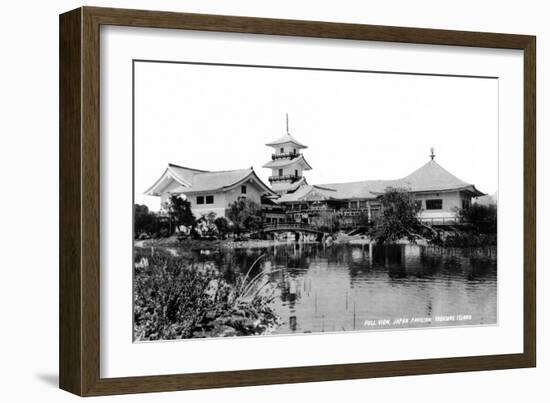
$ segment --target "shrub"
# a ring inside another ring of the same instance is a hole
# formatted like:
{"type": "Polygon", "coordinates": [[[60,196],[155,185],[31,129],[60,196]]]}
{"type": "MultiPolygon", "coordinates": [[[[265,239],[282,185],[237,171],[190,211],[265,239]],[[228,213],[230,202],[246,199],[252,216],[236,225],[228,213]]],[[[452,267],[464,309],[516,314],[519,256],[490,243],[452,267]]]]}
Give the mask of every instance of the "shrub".
{"type": "Polygon", "coordinates": [[[152,254],[136,253],[134,268],[134,337],[138,340],[158,340],[216,336],[252,335],[265,333],[278,323],[279,319],[270,306],[272,299],[270,292],[256,277],[250,280],[245,276],[237,273],[234,282],[229,283],[216,269],[199,269],[186,260],[157,253],[152,254]]]}
{"type": "Polygon", "coordinates": [[[222,237],[226,237],[227,235],[230,231],[230,224],[228,220],[224,217],[216,217],[214,221],[215,226],[216,226],[219,233],[222,237]]]}
{"type": "Polygon", "coordinates": [[[206,215],[202,215],[196,222],[194,227],[196,235],[202,238],[214,238],[219,234],[218,229],[215,223],[215,213],[212,212],[206,215]]]}

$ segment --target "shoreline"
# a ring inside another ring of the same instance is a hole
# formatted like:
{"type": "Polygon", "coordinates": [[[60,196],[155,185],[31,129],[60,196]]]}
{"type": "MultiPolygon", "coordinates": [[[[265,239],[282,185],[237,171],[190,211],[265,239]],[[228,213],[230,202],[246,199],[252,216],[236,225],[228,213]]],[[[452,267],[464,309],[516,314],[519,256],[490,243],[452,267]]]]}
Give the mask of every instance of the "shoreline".
{"type": "MultiPolygon", "coordinates": [[[[140,248],[182,248],[190,250],[227,249],[262,248],[279,246],[284,245],[324,245],[329,248],[332,245],[378,245],[367,237],[361,236],[354,236],[340,235],[331,244],[324,244],[320,242],[283,240],[263,240],[253,239],[236,241],[232,239],[219,240],[201,240],[193,239],[179,240],[174,236],[167,238],[140,240],[134,240],[133,246],[140,248]]],[[[484,245],[460,246],[432,244],[423,239],[413,243],[403,239],[390,245],[414,245],[424,247],[431,247],[445,249],[474,249],[498,246],[493,244],[484,245]]]]}
{"type": "Polygon", "coordinates": [[[151,247],[185,247],[189,249],[210,249],[214,248],[225,249],[254,248],[258,248],[282,245],[297,244],[321,244],[318,242],[300,242],[288,241],[266,240],[251,240],[235,241],[231,239],[219,240],[186,240],[180,241],[173,237],[168,238],[143,240],[134,240],[134,247],[140,247],[144,248],[151,247]]]}

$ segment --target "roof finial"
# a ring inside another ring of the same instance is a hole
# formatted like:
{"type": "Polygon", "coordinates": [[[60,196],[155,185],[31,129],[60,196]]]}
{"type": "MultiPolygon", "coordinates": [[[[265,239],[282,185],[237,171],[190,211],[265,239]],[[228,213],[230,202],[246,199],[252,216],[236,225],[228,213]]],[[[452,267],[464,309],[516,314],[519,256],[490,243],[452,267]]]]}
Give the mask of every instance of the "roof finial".
{"type": "Polygon", "coordinates": [[[289,133],[289,124],[288,113],[286,113],[286,131],[288,135],[289,133]]]}
{"type": "Polygon", "coordinates": [[[431,147],[430,150],[431,154],[430,155],[431,160],[433,161],[435,157],[434,151],[434,147],[431,147]]]}

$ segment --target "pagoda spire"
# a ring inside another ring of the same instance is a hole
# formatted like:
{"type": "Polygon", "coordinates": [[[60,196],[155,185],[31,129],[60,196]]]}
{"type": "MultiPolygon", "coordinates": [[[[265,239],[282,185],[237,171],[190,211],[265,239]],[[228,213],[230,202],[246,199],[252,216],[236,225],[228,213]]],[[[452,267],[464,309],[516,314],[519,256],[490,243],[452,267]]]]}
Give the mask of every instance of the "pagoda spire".
{"type": "Polygon", "coordinates": [[[289,120],[288,113],[286,113],[286,132],[289,136],[290,133],[289,132],[289,120]]]}
{"type": "Polygon", "coordinates": [[[431,147],[430,150],[430,157],[432,161],[435,159],[434,148],[435,147],[431,147]]]}

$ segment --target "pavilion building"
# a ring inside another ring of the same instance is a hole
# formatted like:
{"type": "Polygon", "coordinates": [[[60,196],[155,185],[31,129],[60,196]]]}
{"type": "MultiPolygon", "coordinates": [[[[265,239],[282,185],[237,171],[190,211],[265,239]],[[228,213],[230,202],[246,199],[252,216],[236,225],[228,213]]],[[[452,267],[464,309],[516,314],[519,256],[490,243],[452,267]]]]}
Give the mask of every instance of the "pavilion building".
{"type": "Polygon", "coordinates": [[[457,222],[459,209],[471,206],[473,199],[484,195],[475,186],[456,177],[437,163],[432,149],[429,162],[403,178],[390,180],[368,180],[352,182],[311,185],[307,183],[304,172],[313,169],[300,151],[308,148],[289,133],[287,116],[286,134],[266,145],[274,149],[270,161],[262,166],[272,171],[269,180],[271,187],[263,183],[252,168],[223,171],[206,171],[170,164],[158,180],[144,194],[160,197],[162,203],[174,194],[182,195],[190,202],[193,213],[197,217],[211,213],[225,217],[229,205],[240,198],[245,197],[262,206],[264,223],[272,224],[290,221],[326,226],[337,219],[338,223],[352,226],[359,217],[371,221],[381,214],[382,209],[379,197],[389,188],[404,189],[412,194],[421,208],[419,215],[421,221],[432,224],[452,224],[457,222]]]}
{"type": "MultiPolygon", "coordinates": [[[[334,183],[315,185],[310,185],[304,180],[291,183],[282,191],[276,191],[281,195],[277,201],[280,205],[284,206],[287,216],[293,221],[307,223],[324,227],[337,218],[339,223],[352,225],[361,216],[371,221],[381,214],[381,204],[379,198],[388,188],[404,189],[413,194],[416,201],[421,209],[419,215],[420,220],[426,223],[443,225],[457,223],[459,209],[471,206],[472,199],[485,195],[473,185],[458,178],[446,170],[435,161],[435,156],[432,149],[429,161],[418,169],[403,178],[392,180],[370,180],[342,183],[334,183]]],[[[265,167],[271,167],[274,165],[269,163],[265,167]]]]}

